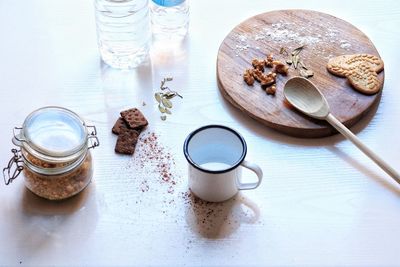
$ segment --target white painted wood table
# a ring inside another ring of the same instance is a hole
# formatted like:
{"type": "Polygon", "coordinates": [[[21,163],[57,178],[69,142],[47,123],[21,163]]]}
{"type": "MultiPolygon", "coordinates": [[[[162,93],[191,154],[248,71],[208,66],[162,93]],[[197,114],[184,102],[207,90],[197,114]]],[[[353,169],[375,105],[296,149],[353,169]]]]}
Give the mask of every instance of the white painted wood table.
{"type": "Polygon", "coordinates": [[[101,146],[93,151],[95,172],[92,184],[78,197],[60,203],[46,202],[26,191],[22,176],[9,186],[0,185],[0,266],[72,266],[83,265],[182,266],[396,266],[400,265],[400,187],[349,142],[340,136],[317,139],[304,139],[289,137],[268,129],[234,109],[219,93],[216,81],[215,67],[218,48],[226,34],[236,25],[250,16],[271,10],[292,8],[313,9],[337,16],[351,23],[366,33],[375,44],[385,62],[386,81],[380,105],[352,129],[368,145],[400,171],[400,87],[399,63],[400,23],[400,5],[398,1],[337,1],[333,4],[320,1],[210,1],[192,1],[190,35],[180,50],[168,55],[154,48],[150,63],[131,72],[115,71],[100,63],[97,49],[92,1],[61,1],[41,0],[23,1],[2,0],[0,4],[0,64],[1,116],[0,161],[5,166],[10,157],[12,128],[21,124],[28,113],[37,108],[48,105],[59,105],[72,109],[97,125],[101,146]],[[223,124],[239,130],[248,142],[248,159],[256,162],[264,169],[265,179],[257,190],[244,192],[232,200],[220,205],[203,206],[184,195],[187,190],[187,171],[182,149],[183,140],[189,132],[198,127],[210,123],[223,124]],[[144,100],[147,105],[141,108],[150,121],[149,131],[155,132],[166,153],[170,153],[176,164],[172,171],[176,183],[170,191],[170,184],[163,182],[154,166],[138,168],[137,157],[116,155],[113,150],[116,138],[110,130],[121,109],[141,105],[144,100]],[[185,101],[175,101],[174,115],[162,122],[152,96],[166,74],[176,77],[171,85],[183,94],[185,101]],[[144,180],[149,188],[142,190],[144,180]]]}

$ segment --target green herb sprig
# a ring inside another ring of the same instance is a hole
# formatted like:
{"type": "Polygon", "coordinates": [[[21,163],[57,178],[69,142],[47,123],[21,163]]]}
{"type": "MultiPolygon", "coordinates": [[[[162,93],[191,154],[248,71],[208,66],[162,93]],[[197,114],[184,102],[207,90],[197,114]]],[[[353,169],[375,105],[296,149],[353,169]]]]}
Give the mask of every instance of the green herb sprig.
{"type": "Polygon", "coordinates": [[[173,78],[171,77],[166,77],[161,81],[160,88],[161,91],[155,93],[154,97],[158,104],[158,108],[161,114],[161,117],[160,115],[161,120],[165,121],[167,117],[167,114],[170,115],[172,114],[171,109],[173,108],[173,104],[171,101],[174,97],[178,97],[183,98],[178,92],[171,90],[167,85],[166,87],[166,83],[173,80],[173,78]]]}
{"type": "Polygon", "coordinates": [[[312,70],[308,69],[302,60],[300,56],[301,51],[306,47],[303,45],[294,49],[290,54],[288,53],[287,52],[285,48],[281,48],[280,53],[283,54],[289,54],[289,58],[286,61],[287,65],[295,67],[293,68],[299,71],[300,76],[307,78],[313,77],[314,73],[312,70]]]}

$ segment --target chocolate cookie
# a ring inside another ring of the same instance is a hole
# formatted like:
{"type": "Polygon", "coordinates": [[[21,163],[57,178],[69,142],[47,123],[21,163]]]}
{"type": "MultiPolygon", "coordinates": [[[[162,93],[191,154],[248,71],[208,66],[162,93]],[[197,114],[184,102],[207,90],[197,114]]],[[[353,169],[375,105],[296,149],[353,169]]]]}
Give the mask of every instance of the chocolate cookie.
{"type": "Polygon", "coordinates": [[[140,133],[138,131],[130,129],[125,129],[120,132],[120,133],[117,140],[115,148],[115,152],[122,154],[127,154],[131,155],[134,153],[137,141],[140,133]]]}
{"type": "Polygon", "coordinates": [[[134,129],[140,129],[148,125],[148,122],[142,113],[136,108],[131,108],[133,109],[130,109],[123,111],[120,113],[123,120],[125,121],[129,128],[134,129]]]}
{"type": "Polygon", "coordinates": [[[113,133],[118,135],[123,131],[127,129],[128,129],[128,127],[125,121],[120,117],[115,123],[112,129],[112,131],[113,133]]]}

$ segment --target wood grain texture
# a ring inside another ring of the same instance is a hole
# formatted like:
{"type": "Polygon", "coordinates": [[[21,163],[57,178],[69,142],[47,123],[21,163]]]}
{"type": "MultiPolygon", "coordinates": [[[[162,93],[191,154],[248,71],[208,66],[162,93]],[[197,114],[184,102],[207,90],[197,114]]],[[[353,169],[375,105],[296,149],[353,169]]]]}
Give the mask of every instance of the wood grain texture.
{"type": "MultiPolygon", "coordinates": [[[[379,102],[382,90],[376,94],[369,97],[354,90],[346,79],[334,76],[327,71],[326,66],[328,59],[340,55],[365,53],[380,56],[373,44],[365,34],[349,23],[330,15],[314,11],[304,10],[279,10],[265,13],[252,17],[237,26],[229,33],[220,46],[217,61],[217,77],[220,90],[225,98],[236,107],[251,117],[272,128],[290,135],[302,137],[320,137],[334,134],[335,130],[325,122],[316,121],[294,111],[284,99],[282,91],[285,82],[290,78],[299,75],[299,71],[291,67],[287,76],[278,75],[277,83],[277,91],[275,96],[267,95],[257,82],[252,86],[248,86],[243,80],[242,74],[246,68],[251,68],[251,59],[258,58],[264,59],[271,52],[276,59],[285,62],[288,56],[279,53],[282,46],[289,52],[301,45],[305,45],[299,56],[308,68],[314,71],[314,76],[310,79],[323,93],[327,99],[333,113],[341,122],[350,127],[360,120],[363,115],[369,111],[374,104],[379,102]]],[[[384,79],[383,70],[377,77],[383,85],[384,79]]],[[[266,72],[270,71],[266,67],[266,72]]]]}

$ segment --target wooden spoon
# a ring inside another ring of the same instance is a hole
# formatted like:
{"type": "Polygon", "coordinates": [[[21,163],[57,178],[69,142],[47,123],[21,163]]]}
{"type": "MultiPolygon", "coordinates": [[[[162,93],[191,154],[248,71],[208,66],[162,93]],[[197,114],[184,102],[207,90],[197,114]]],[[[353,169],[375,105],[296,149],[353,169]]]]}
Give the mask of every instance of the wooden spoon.
{"type": "Polygon", "coordinates": [[[330,113],[330,109],[326,99],[314,84],[307,79],[300,77],[295,77],[288,80],[284,87],[284,95],[288,102],[292,104],[297,109],[303,113],[311,117],[329,122],[333,127],[348,139],[378,165],[398,183],[400,184],[400,175],[394,169],[381,159],[381,158],[365,145],[347,128],[336,118],[330,113]]]}

